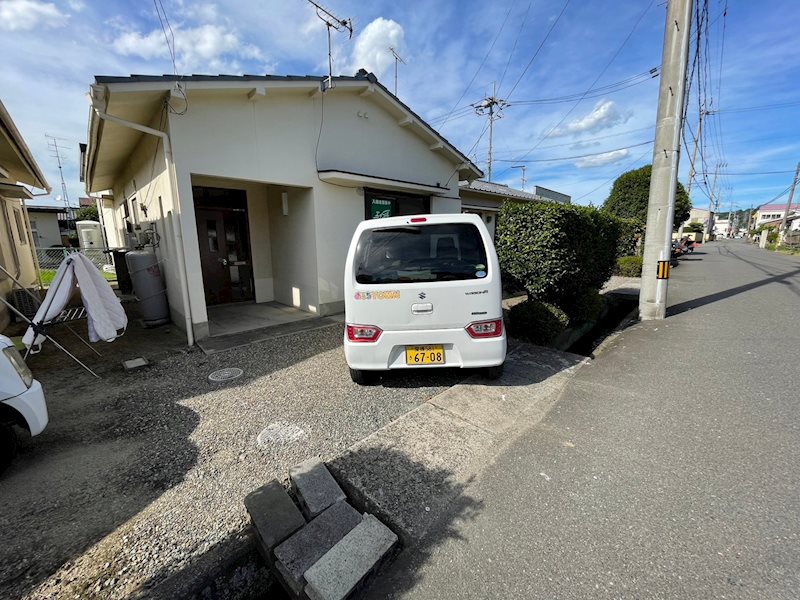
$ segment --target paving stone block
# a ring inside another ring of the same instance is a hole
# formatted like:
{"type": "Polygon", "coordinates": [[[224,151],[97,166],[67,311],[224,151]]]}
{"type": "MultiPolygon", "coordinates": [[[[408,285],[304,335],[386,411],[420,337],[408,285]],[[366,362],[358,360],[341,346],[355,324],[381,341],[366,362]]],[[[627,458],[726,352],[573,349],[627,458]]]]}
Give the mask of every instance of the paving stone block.
{"type": "Polygon", "coordinates": [[[344,600],[379,565],[397,543],[398,539],[395,534],[372,515],[365,515],[362,521],[306,571],[305,576],[307,583],[305,591],[310,600],[344,600]]]}
{"type": "Polygon", "coordinates": [[[346,496],[323,463],[318,459],[312,458],[290,469],[289,473],[292,484],[304,513],[308,519],[312,519],[337,502],[346,500],[346,496]]]}
{"type": "Polygon", "coordinates": [[[274,549],[276,561],[274,566],[283,577],[285,582],[296,595],[301,594],[305,585],[304,573],[348,533],[362,521],[362,515],[346,502],[338,502],[326,510],[308,524],[274,549]]]}
{"type": "Polygon", "coordinates": [[[261,552],[269,561],[270,551],[296,531],[305,525],[305,519],[284,488],[276,479],[246,495],[244,502],[247,510],[250,515],[257,538],[262,546],[261,552]]]}

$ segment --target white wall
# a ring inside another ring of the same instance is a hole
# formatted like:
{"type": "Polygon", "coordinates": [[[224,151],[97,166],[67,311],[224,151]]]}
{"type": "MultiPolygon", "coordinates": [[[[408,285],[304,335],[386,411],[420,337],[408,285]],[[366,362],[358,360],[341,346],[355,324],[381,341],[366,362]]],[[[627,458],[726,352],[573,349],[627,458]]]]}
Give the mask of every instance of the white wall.
{"type": "Polygon", "coordinates": [[[31,228],[37,232],[38,236],[38,248],[46,248],[54,246],[62,246],[62,242],[58,220],[58,213],[54,212],[39,212],[34,209],[28,208],[28,212],[31,223],[31,228]]]}
{"type": "MultiPolygon", "coordinates": [[[[180,256],[175,250],[175,227],[178,223],[179,213],[173,197],[165,164],[163,147],[158,137],[142,133],[139,143],[131,155],[122,165],[113,188],[113,200],[104,202],[104,215],[106,232],[110,246],[127,247],[123,203],[128,203],[131,219],[138,218],[140,229],[133,232],[139,234],[152,224],[160,237],[159,246],[154,250],[160,261],[160,267],[165,278],[168,300],[172,321],[181,328],[185,327],[184,309],[181,292],[178,260],[180,256]],[[135,205],[131,202],[135,198],[135,205]],[[147,210],[142,210],[141,205],[147,210]]],[[[160,118],[157,114],[149,126],[158,127],[160,118]]]]}
{"type": "Polygon", "coordinates": [[[281,194],[282,189],[271,186],[268,192],[269,215],[270,225],[269,234],[272,241],[272,256],[274,291],[274,299],[281,303],[315,313],[319,313],[319,291],[317,279],[317,245],[320,241],[315,224],[315,205],[311,189],[288,188],[288,215],[283,214],[281,194]]]}

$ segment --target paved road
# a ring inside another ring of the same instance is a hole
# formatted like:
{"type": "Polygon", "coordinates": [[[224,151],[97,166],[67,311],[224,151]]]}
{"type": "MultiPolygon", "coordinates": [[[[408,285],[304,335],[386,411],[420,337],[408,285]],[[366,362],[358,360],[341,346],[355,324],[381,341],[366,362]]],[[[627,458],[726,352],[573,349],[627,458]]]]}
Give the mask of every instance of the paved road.
{"type": "Polygon", "coordinates": [[[414,554],[399,561],[381,585],[366,592],[369,597],[436,598],[717,598],[800,599],[800,373],[799,362],[800,258],[773,254],[738,241],[710,243],[674,271],[670,286],[671,315],[666,321],[638,324],[628,329],[592,363],[580,370],[550,414],[513,443],[466,493],[482,508],[474,518],[449,522],[414,554]]]}

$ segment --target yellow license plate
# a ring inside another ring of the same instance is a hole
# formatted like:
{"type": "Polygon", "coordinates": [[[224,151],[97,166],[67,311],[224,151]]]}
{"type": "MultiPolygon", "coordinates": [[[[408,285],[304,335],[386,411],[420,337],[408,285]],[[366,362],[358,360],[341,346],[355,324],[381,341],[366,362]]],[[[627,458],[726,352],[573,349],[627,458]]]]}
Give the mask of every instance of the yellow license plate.
{"type": "Polygon", "coordinates": [[[445,353],[442,345],[426,345],[424,346],[407,346],[405,351],[407,365],[418,365],[445,364],[445,353]]]}

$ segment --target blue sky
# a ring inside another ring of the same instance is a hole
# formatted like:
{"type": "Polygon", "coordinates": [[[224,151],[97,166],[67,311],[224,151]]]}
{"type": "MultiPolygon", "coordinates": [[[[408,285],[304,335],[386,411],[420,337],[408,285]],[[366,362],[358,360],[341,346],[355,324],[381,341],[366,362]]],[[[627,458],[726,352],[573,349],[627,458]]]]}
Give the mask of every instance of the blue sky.
{"type": "MultiPolygon", "coordinates": [[[[467,0],[354,1],[331,0],[324,5],[339,16],[352,19],[355,35],[334,34],[334,74],[353,74],[360,66],[372,70],[391,91],[395,65],[387,47],[394,46],[408,64],[400,65],[398,95],[486,171],[487,146],[486,121],[468,107],[490,93],[496,81],[499,96],[510,103],[494,126],[494,181],[520,187],[521,170],[510,167],[525,164],[528,190],[533,183],[567,193],[579,204],[602,204],[614,179],[622,172],[651,162],[659,79],[644,75],[660,64],[665,11],[663,0],[570,0],[508,0],[489,3],[467,0]],[[538,101],[571,97],[576,99],[547,104],[538,101]]],[[[60,194],[60,178],[44,134],[60,137],[68,194],[73,203],[84,193],[78,178],[78,143],[85,140],[88,112],[85,94],[95,75],[160,74],[173,71],[154,2],[0,0],[0,95],[54,189],[52,200],[60,194]]],[[[723,209],[767,203],[789,186],[800,154],[800,46],[796,32],[800,6],[791,0],[760,2],[709,0],[706,81],[704,164],[697,169],[709,173],[692,190],[693,205],[706,209],[715,166],[722,164],[717,182],[723,209]]],[[[228,0],[218,3],[161,0],[174,32],[179,73],[327,74],[325,27],[305,0],[228,0]]],[[[695,83],[688,113],[689,125],[696,132],[699,110],[695,83]]],[[[682,152],[681,179],[686,184],[690,153],[682,152]]]]}

